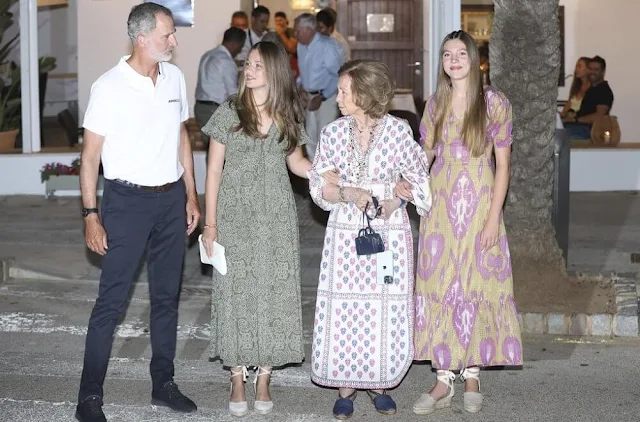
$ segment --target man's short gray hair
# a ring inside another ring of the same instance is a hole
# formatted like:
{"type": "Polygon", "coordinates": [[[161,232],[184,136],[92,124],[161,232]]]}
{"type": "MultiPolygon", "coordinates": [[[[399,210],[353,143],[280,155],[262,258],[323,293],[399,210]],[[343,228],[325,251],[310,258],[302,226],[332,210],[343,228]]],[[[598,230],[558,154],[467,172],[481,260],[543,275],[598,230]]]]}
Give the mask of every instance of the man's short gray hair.
{"type": "Polygon", "coordinates": [[[173,15],[170,9],[156,3],[149,2],[137,5],[132,8],[128,18],[127,25],[128,36],[133,44],[135,45],[137,41],[136,40],[138,35],[147,35],[153,31],[156,27],[156,14],[163,14],[173,19],[173,15]]]}
{"type": "Polygon", "coordinates": [[[295,18],[295,24],[299,27],[307,27],[311,28],[315,30],[317,26],[316,16],[310,13],[304,13],[295,18]]]}

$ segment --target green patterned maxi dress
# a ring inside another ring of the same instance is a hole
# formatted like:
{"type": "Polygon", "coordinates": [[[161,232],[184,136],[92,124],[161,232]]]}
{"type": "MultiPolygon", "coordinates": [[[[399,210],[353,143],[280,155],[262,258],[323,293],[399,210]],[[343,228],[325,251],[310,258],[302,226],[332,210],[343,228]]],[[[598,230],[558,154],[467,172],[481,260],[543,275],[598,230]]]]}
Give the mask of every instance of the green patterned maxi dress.
{"type": "MultiPolygon", "coordinates": [[[[266,139],[255,139],[234,130],[239,121],[231,99],[220,106],[203,129],[205,133],[226,146],[225,162],[219,194],[217,210],[218,242],[226,248],[228,272],[224,277],[214,270],[212,297],[210,358],[220,358],[225,366],[276,366],[301,362],[304,358],[301,310],[299,241],[296,207],[286,163],[285,142],[278,144],[279,132],[275,124],[271,126],[266,139]]],[[[306,144],[306,133],[302,130],[304,136],[298,141],[299,146],[306,144]]]]}

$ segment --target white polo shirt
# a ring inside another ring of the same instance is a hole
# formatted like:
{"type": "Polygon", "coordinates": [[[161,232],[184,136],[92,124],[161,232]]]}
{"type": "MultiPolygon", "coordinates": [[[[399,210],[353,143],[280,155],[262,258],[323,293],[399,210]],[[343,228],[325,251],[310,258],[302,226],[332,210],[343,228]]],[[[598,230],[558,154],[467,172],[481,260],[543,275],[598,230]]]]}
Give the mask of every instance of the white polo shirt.
{"type": "Polygon", "coordinates": [[[184,170],[179,160],[180,131],[181,123],[189,119],[189,109],[184,76],[181,70],[175,65],[165,62],[159,63],[159,73],[155,87],[151,78],[139,74],[127,62],[128,56],[124,56],[116,66],[101,76],[92,86],[89,102],[84,118],[83,128],[105,137],[101,156],[105,179],[122,179],[136,184],[148,186],[157,186],[176,181],[182,176],[184,170]]]}

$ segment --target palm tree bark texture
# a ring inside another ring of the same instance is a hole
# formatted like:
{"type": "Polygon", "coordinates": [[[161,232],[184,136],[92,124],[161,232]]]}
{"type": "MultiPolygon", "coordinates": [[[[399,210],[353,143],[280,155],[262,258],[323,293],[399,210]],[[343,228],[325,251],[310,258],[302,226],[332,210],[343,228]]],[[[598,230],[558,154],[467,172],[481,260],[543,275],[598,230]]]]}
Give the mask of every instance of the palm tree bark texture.
{"type": "Polygon", "coordinates": [[[495,13],[490,44],[490,77],[493,86],[505,93],[512,105],[513,115],[513,137],[511,179],[504,212],[512,258],[515,265],[520,266],[530,263],[557,266],[563,273],[565,267],[562,253],[557,244],[551,219],[554,164],[553,159],[557,93],[560,62],[558,12],[559,0],[494,0],[495,13]]]}

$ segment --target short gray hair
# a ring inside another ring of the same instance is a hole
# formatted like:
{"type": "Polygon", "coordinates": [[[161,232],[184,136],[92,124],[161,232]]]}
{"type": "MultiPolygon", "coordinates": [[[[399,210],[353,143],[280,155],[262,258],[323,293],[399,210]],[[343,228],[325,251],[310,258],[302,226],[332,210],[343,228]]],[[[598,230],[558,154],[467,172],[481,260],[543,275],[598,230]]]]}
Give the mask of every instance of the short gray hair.
{"type": "Polygon", "coordinates": [[[295,24],[299,27],[309,27],[314,29],[315,30],[317,26],[317,21],[315,15],[314,15],[310,13],[304,13],[295,18],[295,24]]]}
{"type": "Polygon", "coordinates": [[[127,30],[129,38],[135,46],[138,34],[147,35],[153,31],[156,27],[156,14],[163,14],[173,19],[173,15],[170,9],[156,3],[149,2],[137,5],[132,8],[127,21],[127,30]]]}

